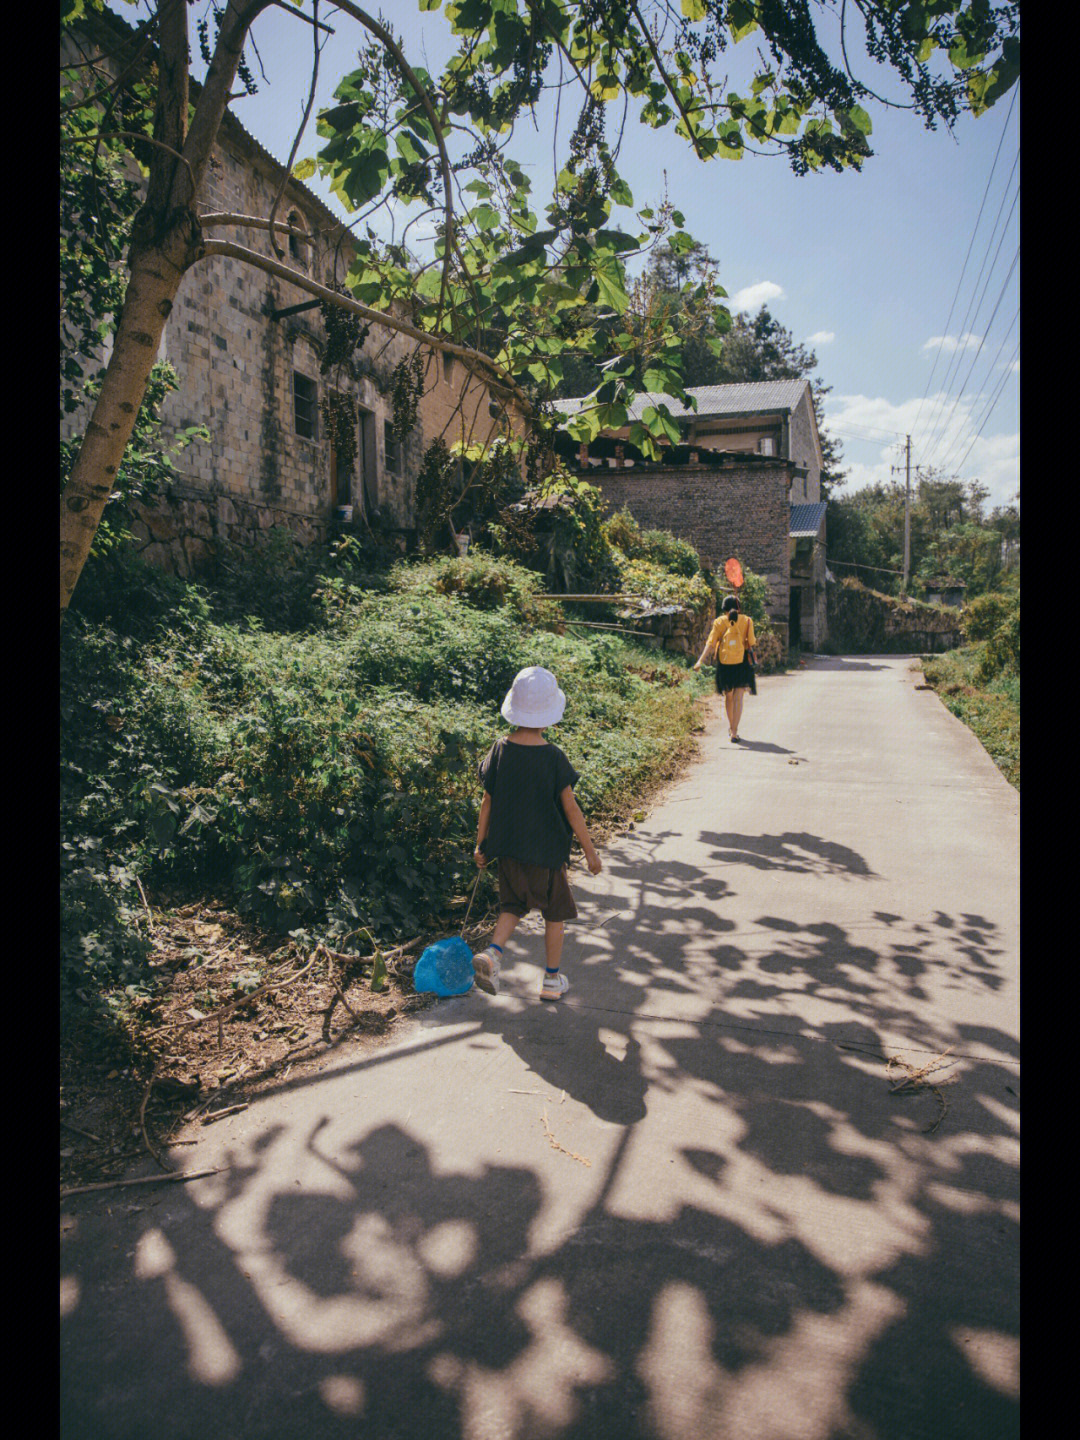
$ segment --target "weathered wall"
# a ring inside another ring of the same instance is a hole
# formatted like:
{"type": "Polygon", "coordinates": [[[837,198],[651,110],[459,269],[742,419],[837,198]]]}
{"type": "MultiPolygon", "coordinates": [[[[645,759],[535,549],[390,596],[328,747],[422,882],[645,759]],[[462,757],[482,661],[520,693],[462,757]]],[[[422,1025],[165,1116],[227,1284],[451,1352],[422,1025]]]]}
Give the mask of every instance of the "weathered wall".
{"type": "Polygon", "coordinates": [[[627,507],[643,528],[665,529],[690,542],[709,565],[718,570],[729,557],[736,556],[744,567],[766,578],[771,590],[770,615],[786,627],[788,618],[789,578],[789,465],[783,461],[756,460],[745,464],[735,461],[720,468],[685,466],[639,471],[591,471],[589,477],[600,489],[611,511],[627,507]]]}
{"type": "MultiPolygon", "coordinates": [[[[392,385],[394,366],[413,353],[414,341],[376,324],[348,367],[325,377],[320,372],[325,336],[319,308],[275,319],[272,312],[311,301],[307,292],[241,261],[215,255],[197,263],[184,277],[166,327],[161,354],[177,369],[181,388],[167,397],[161,410],[166,437],[194,425],[206,425],[211,439],[191,443],[176,460],[181,478],[169,499],[142,511],[133,529],[146,557],[182,574],[190,573],[208,556],[216,538],[243,545],[256,544],[276,527],[285,527],[305,544],[326,534],[334,511],[330,447],[320,406],[329,387],[351,396],[359,408],[358,455],[349,480],[349,498],[357,516],[376,507],[382,519],[406,538],[415,524],[415,480],[428,445],[440,434],[447,444],[483,442],[499,431],[487,388],[455,361],[448,365],[433,351],[426,351],[423,393],[414,426],[392,464],[386,430],[393,417],[392,385]],[[315,384],[317,410],[314,439],[298,433],[294,397],[294,372],[315,384]]],[[[199,212],[269,216],[280,182],[281,168],[228,116],[198,199],[199,212]]],[[[346,275],[352,248],[331,214],[301,186],[290,185],[277,211],[283,223],[295,213],[312,238],[290,254],[289,236],[278,237],[286,262],[326,285],[346,275]]],[[[212,231],[267,257],[274,255],[268,231],[233,225],[212,231]]],[[[81,435],[89,408],[64,421],[63,434],[81,435]]]]}
{"type": "Polygon", "coordinates": [[[796,465],[806,469],[807,476],[794,479],[791,497],[792,503],[815,502],[820,501],[820,461],[815,440],[815,423],[810,392],[808,387],[789,417],[789,456],[796,465]]]}

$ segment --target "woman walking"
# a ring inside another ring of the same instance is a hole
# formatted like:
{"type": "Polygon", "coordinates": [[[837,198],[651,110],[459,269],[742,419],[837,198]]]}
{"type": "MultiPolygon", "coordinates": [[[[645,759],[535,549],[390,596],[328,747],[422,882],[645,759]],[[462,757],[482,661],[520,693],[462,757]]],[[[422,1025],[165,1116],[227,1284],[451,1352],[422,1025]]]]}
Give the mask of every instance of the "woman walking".
{"type": "Polygon", "coordinates": [[[740,614],[738,597],[730,595],[723,600],[722,613],[713,624],[703,650],[693,668],[699,671],[703,662],[718,654],[716,673],[716,689],[724,698],[731,742],[738,743],[738,733],[746,691],[753,682],[754,646],[756,641],[752,617],[740,614]]]}

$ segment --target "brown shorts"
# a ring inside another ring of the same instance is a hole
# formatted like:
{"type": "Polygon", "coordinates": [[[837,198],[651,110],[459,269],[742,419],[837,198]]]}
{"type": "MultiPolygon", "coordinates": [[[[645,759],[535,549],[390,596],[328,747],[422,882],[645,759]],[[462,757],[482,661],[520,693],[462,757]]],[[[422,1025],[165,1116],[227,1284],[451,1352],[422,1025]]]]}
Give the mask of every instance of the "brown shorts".
{"type": "Polygon", "coordinates": [[[578,913],[569,887],[565,865],[556,869],[539,866],[522,864],[512,858],[500,856],[497,861],[499,901],[500,910],[522,917],[532,909],[538,909],[546,921],[559,922],[577,918],[578,913]]]}

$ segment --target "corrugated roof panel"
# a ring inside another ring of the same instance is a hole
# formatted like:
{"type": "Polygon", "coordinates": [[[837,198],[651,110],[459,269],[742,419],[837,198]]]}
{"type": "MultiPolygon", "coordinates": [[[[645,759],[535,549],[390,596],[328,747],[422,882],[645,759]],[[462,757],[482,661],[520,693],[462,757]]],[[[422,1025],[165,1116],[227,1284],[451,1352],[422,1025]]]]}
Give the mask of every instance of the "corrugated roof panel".
{"type": "MultiPolygon", "coordinates": [[[[627,409],[632,419],[639,419],[645,407],[666,403],[673,418],[707,418],[730,415],[791,411],[798,405],[809,382],[804,379],[787,379],[778,381],[745,382],[713,386],[689,387],[687,393],[697,400],[697,411],[687,409],[671,396],[650,392],[639,394],[627,409]]],[[[556,400],[556,407],[573,415],[585,405],[587,396],[556,400]]]]}
{"type": "Polygon", "coordinates": [[[826,502],[810,502],[790,506],[790,522],[789,535],[793,538],[817,537],[824,519],[827,507],[826,502]]]}

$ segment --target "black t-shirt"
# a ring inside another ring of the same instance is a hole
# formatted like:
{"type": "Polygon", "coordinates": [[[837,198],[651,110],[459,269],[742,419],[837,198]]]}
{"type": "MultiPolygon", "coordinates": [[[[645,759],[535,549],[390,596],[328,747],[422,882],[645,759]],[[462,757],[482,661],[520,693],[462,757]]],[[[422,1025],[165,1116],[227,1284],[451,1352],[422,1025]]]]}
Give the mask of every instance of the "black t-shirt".
{"type": "Polygon", "coordinates": [[[580,778],[561,749],[554,744],[522,745],[503,737],[497,739],[479,766],[479,776],[492,801],[489,829],[481,848],[489,860],[502,855],[522,863],[556,869],[568,863],[573,833],[558,797],[566,787],[575,785],[580,778]]]}

